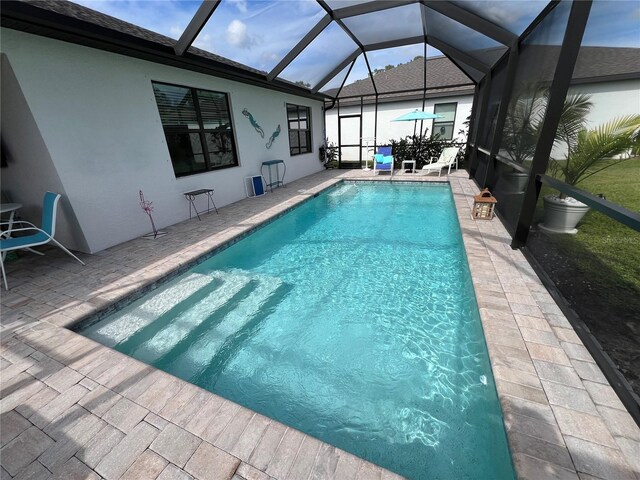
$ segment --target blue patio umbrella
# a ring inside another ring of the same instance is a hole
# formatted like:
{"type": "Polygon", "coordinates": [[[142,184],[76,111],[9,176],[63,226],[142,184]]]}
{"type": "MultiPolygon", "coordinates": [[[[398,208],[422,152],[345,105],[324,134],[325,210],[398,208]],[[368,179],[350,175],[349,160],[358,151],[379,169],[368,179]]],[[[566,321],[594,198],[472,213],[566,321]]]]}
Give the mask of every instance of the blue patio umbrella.
{"type": "MultiPolygon", "coordinates": [[[[421,121],[439,118],[443,118],[443,115],[435,114],[423,111],[416,109],[413,111],[405,114],[397,118],[392,120],[393,122],[404,121],[413,121],[417,123],[414,126],[414,136],[415,134],[415,128],[419,119],[421,121]]],[[[422,137],[422,123],[420,133],[422,137]]]]}
{"type": "Polygon", "coordinates": [[[399,121],[412,121],[432,119],[440,118],[444,117],[442,115],[426,112],[416,109],[413,111],[405,114],[393,120],[394,122],[399,121]]]}

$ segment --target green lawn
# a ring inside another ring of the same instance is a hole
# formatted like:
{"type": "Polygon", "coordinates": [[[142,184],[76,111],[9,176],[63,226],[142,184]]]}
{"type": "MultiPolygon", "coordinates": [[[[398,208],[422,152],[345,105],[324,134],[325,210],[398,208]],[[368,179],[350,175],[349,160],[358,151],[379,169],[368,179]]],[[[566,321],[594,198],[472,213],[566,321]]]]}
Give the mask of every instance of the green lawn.
{"type": "MultiPolygon", "coordinates": [[[[578,233],[573,235],[532,232],[528,247],[552,279],[562,294],[593,334],[637,393],[640,393],[640,316],[640,233],[633,230],[591,209],[578,226],[578,233]]],[[[635,158],[613,166],[581,182],[577,187],[595,194],[603,193],[607,199],[636,212],[640,211],[640,158],[635,158]]],[[[543,188],[538,206],[539,221],[543,213],[542,195],[555,192],[548,188],[543,188]]]]}
{"type": "MultiPolygon", "coordinates": [[[[549,235],[549,241],[570,257],[582,273],[591,277],[606,290],[615,289],[622,284],[633,286],[640,291],[640,233],[633,230],[597,212],[591,210],[580,223],[577,235],[549,235]]],[[[640,156],[613,166],[598,173],[578,184],[577,188],[596,194],[603,193],[607,199],[633,211],[640,212],[640,156]]],[[[542,196],[553,191],[545,186],[542,191],[538,207],[539,220],[542,215],[542,196]]],[[[615,292],[611,292],[616,297],[620,296],[615,292]]]]}

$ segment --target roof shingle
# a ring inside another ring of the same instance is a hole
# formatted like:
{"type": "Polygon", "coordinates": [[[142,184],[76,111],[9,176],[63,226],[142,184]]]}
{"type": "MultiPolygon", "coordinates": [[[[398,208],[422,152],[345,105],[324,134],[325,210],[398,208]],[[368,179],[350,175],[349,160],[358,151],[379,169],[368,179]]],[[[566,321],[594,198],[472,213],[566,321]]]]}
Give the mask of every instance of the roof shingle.
{"type": "MultiPolygon", "coordinates": [[[[606,81],[623,76],[634,76],[640,79],[640,48],[601,47],[585,46],[580,50],[573,77],[573,83],[580,83],[606,81]]],[[[401,91],[414,90],[414,92],[392,95],[381,95],[381,97],[410,97],[423,90],[424,78],[424,57],[418,57],[413,60],[390,69],[374,73],[374,81],[379,94],[401,91]]],[[[426,64],[426,87],[430,96],[448,93],[463,94],[472,93],[472,82],[448,57],[428,57],[426,64]]],[[[534,76],[536,79],[551,82],[555,68],[555,60],[559,55],[560,46],[535,46],[536,49],[545,48],[545,52],[536,52],[531,56],[549,61],[535,62],[520,66],[520,77],[534,76]]],[[[345,85],[340,93],[340,98],[375,95],[370,77],[345,85]]],[[[324,92],[331,96],[336,96],[337,88],[324,92]]]]}

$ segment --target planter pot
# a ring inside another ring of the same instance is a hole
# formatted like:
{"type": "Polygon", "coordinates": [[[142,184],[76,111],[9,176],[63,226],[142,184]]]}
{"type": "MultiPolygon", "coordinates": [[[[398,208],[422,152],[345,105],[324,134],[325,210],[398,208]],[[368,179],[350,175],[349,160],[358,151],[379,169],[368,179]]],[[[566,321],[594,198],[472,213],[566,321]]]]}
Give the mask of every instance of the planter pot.
{"type": "Polygon", "coordinates": [[[543,198],[544,204],[544,222],[539,225],[540,229],[548,233],[561,233],[576,234],[577,230],[576,226],[590,208],[588,206],[572,198],[560,199],[556,196],[552,195],[548,195],[543,198]]]}
{"type": "Polygon", "coordinates": [[[528,184],[529,174],[517,172],[512,172],[508,173],[503,173],[498,179],[496,189],[508,194],[515,194],[524,193],[528,184]]]}
{"type": "Polygon", "coordinates": [[[494,196],[498,199],[499,203],[496,207],[505,218],[514,219],[518,217],[520,210],[524,193],[528,184],[529,175],[518,172],[502,172],[498,178],[494,190],[494,196]]]}

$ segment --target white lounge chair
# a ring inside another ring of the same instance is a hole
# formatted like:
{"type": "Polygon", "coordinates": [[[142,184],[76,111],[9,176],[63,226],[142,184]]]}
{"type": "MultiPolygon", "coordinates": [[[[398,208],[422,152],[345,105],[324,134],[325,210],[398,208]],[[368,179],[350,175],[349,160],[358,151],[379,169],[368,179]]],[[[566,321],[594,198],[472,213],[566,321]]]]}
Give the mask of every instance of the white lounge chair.
{"type": "Polygon", "coordinates": [[[458,167],[458,161],[457,159],[459,151],[459,147],[448,147],[443,149],[439,158],[434,163],[427,164],[422,167],[422,174],[427,175],[432,172],[438,172],[440,178],[443,168],[448,168],[447,174],[450,174],[451,168],[454,164],[457,171],[458,167]]]}

